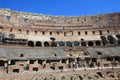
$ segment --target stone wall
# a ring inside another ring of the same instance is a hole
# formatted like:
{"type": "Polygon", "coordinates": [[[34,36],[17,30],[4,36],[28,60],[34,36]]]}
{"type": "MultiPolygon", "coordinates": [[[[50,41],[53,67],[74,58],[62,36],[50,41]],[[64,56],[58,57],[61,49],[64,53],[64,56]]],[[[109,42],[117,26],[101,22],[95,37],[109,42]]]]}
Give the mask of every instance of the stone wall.
{"type": "Polygon", "coordinates": [[[119,80],[120,78],[120,69],[111,69],[107,70],[103,69],[101,70],[84,70],[76,71],[78,70],[74,71],[58,72],[46,72],[48,73],[40,72],[29,73],[19,74],[12,74],[4,75],[0,75],[0,79],[3,80],[119,80]]]}
{"type": "Polygon", "coordinates": [[[21,12],[13,11],[9,9],[0,9],[0,18],[2,19],[1,24],[4,22],[8,22],[6,23],[8,26],[12,26],[27,27],[38,28],[44,25],[45,26],[55,26],[54,28],[58,26],[64,27],[67,28],[67,26],[78,27],[100,27],[98,28],[105,27],[116,26],[120,26],[120,13],[118,13],[104,14],[89,16],[54,16],[39,14],[29,13],[21,12]],[[6,19],[10,21],[9,22],[7,21],[6,20],[6,19]]]}

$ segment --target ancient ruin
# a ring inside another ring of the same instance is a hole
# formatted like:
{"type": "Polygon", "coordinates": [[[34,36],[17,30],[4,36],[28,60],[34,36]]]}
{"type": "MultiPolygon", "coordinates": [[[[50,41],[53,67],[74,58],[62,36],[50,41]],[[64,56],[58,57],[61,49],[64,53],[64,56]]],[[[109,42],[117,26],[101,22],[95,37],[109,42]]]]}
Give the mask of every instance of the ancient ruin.
{"type": "Polygon", "coordinates": [[[13,11],[8,9],[0,9],[0,80],[120,80],[120,13],[115,13],[105,14],[86,16],[55,16],[39,14],[30,13],[13,11]]]}

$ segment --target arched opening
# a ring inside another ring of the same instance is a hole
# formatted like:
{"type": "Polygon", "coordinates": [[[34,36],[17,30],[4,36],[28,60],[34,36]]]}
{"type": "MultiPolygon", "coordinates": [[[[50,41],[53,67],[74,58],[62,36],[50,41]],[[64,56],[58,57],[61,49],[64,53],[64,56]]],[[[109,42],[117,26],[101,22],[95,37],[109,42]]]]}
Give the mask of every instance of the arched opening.
{"type": "Polygon", "coordinates": [[[66,46],[71,47],[72,47],[72,43],[68,41],[66,44],[66,46]]]}
{"type": "Polygon", "coordinates": [[[103,45],[109,44],[108,43],[108,41],[107,41],[105,36],[101,36],[101,38],[103,45]]]}
{"type": "Polygon", "coordinates": [[[120,45],[120,40],[116,41],[118,42],[118,45],[120,45]]]}
{"type": "Polygon", "coordinates": [[[36,42],[36,47],[42,47],[42,43],[39,41],[36,42]]]}
{"type": "Polygon", "coordinates": [[[115,76],[111,74],[110,76],[111,78],[115,78],[115,76]]]}
{"type": "Polygon", "coordinates": [[[107,61],[113,61],[113,57],[107,57],[107,61]]]}
{"type": "Polygon", "coordinates": [[[115,61],[119,61],[120,63],[120,56],[115,56],[115,59],[114,57],[115,61]]]}
{"type": "Polygon", "coordinates": [[[15,44],[16,42],[15,38],[15,34],[9,34],[9,38],[5,38],[4,40],[6,40],[4,41],[10,44],[15,44]]]}
{"type": "Polygon", "coordinates": [[[59,46],[64,46],[65,45],[64,42],[59,42],[59,46]]]}
{"type": "Polygon", "coordinates": [[[34,42],[32,41],[28,41],[28,46],[33,47],[34,47],[34,42]]]}
{"type": "Polygon", "coordinates": [[[114,40],[113,35],[112,37],[111,35],[107,37],[109,41],[110,44],[115,44],[115,38],[114,40]]]}
{"type": "Polygon", "coordinates": [[[81,46],[86,46],[86,42],[82,41],[84,42],[81,42],[81,46]]]}
{"type": "Polygon", "coordinates": [[[88,44],[88,46],[94,46],[93,42],[91,41],[89,41],[88,44]]]}
{"type": "Polygon", "coordinates": [[[101,30],[100,29],[99,33],[101,36],[103,34],[101,30]]]}
{"type": "Polygon", "coordinates": [[[109,19],[110,24],[112,22],[114,21],[111,19],[109,19]]]}
{"type": "Polygon", "coordinates": [[[5,65],[5,62],[4,61],[0,61],[0,67],[5,65]]]}
{"type": "Polygon", "coordinates": [[[11,39],[15,39],[15,34],[9,34],[9,36],[11,39]]]}
{"type": "Polygon", "coordinates": [[[97,54],[99,55],[103,55],[101,51],[100,53],[98,50],[97,54]]]}
{"type": "Polygon", "coordinates": [[[48,42],[44,42],[44,47],[49,47],[49,43],[48,42]]]}
{"type": "Polygon", "coordinates": [[[91,59],[87,57],[83,59],[85,60],[83,61],[85,61],[89,62],[90,60],[91,59]]]}
{"type": "Polygon", "coordinates": [[[101,46],[101,42],[99,41],[97,41],[95,42],[96,46],[101,46]]]}
{"type": "Polygon", "coordinates": [[[57,47],[57,43],[56,42],[52,42],[51,45],[51,47],[57,47]]]}
{"type": "Polygon", "coordinates": [[[92,58],[92,62],[96,62],[98,60],[96,58],[92,58]]]}
{"type": "Polygon", "coordinates": [[[74,46],[79,46],[79,42],[75,41],[74,44],[74,46]]]}
{"type": "Polygon", "coordinates": [[[118,37],[116,38],[120,39],[120,35],[119,34],[115,36],[118,37]]]}
{"type": "Polygon", "coordinates": [[[21,53],[20,52],[19,57],[23,57],[25,56],[21,53]]]}

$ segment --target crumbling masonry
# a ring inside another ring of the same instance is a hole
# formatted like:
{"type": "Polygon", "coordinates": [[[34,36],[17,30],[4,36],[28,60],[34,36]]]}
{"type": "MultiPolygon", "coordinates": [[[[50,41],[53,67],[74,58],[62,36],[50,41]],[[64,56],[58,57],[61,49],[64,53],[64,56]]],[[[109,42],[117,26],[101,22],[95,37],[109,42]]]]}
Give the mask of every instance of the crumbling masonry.
{"type": "Polygon", "coordinates": [[[40,14],[27,13],[23,12],[18,12],[7,9],[0,9],[0,80],[16,80],[14,79],[21,80],[119,80],[120,78],[120,13],[103,14],[92,16],[77,16],[71,17],[73,16],[52,16],[48,15],[48,16],[40,14]]]}

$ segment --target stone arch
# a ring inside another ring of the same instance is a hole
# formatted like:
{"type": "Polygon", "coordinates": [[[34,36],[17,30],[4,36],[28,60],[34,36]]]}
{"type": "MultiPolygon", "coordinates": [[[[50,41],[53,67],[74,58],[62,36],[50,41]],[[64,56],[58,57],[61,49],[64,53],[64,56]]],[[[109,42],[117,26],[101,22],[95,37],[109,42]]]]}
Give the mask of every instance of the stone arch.
{"type": "Polygon", "coordinates": [[[108,43],[108,42],[105,36],[101,36],[101,38],[103,45],[109,44],[108,43]]]}
{"type": "Polygon", "coordinates": [[[34,42],[32,41],[28,41],[28,46],[33,47],[34,47],[34,42]]]}
{"type": "Polygon", "coordinates": [[[103,34],[102,30],[100,30],[99,33],[101,36],[103,34]]]}
{"type": "Polygon", "coordinates": [[[66,46],[71,47],[72,47],[72,44],[69,40],[67,43],[66,41],[66,46]]]}
{"type": "Polygon", "coordinates": [[[110,36],[107,36],[107,40],[108,39],[110,44],[115,44],[116,43],[115,39],[112,35],[108,35],[110,36]]]}
{"type": "Polygon", "coordinates": [[[61,41],[60,43],[59,41],[59,46],[65,46],[65,43],[61,41]]]}
{"type": "Polygon", "coordinates": [[[77,41],[75,41],[74,44],[74,46],[79,46],[79,42],[77,41]]]}
{"type": "Polygon", "coordinates": [[[120,35],[118,34],[115,36],[119,39],[120,39],[120,35]]]}
{"type": "Polygon", "coordinates": [[[11,39],[15,39],[15,34],[9,34],[9,36],[11,39]]]}
{"type": "Polygon", "coordinates": [[[89,41],[88,44],[88,46],[94,46],[94,43],[91,41],[89,41]]]}
{"type": "Polygon", "coordinates": [[[45,42],[44,43],[44,47],[49,47],[49,43],[47,41],[45,42]]]}
{"type": "Polygon", "coordinates": [[[86,61],[89,62],[90,60],[91,59],[87,57],[83,59],[86,61]]]}
{"type": "Polygon", "coordinates": [[[55,42],[51,42],[51,47],[57,47],[57,43],[55,42]]]}
{"type": "Polygon", "coordinates": [[[84,42],[81,42],[81,46],[86,46],[86,42],[82,41],[84,42]]]}
{"type": "Polygon", "coordinates": [[[42,43],[39,41],[36,42],[36,47],[42,47],[42,43]]]}
{"type": "Polygon", "coordinates": [[[97,46],[101,46],[101,42],[100,41],[96,41],[95,44],[97,46]]]}

